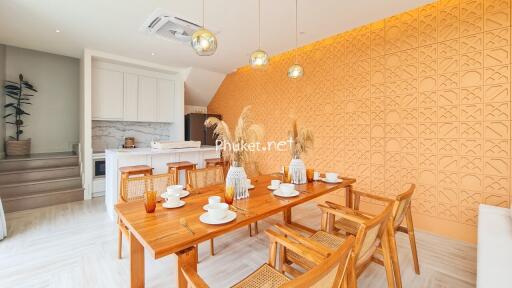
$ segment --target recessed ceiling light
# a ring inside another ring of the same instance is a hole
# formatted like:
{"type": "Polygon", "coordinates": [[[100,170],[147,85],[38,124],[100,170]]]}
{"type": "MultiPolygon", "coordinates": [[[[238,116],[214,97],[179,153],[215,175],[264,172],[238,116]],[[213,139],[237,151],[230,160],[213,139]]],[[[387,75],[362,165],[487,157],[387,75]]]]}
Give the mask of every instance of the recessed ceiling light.
{"type": "Polygon", "coordinates": [[[153,56],[155,56],[155,53],[153,52],[150,54],[153,56]]]}
{"type": "Polygon", "coordinates": [[[55,30],[56,33],[60,33],[61,31],[58,29],[55,30]]]}

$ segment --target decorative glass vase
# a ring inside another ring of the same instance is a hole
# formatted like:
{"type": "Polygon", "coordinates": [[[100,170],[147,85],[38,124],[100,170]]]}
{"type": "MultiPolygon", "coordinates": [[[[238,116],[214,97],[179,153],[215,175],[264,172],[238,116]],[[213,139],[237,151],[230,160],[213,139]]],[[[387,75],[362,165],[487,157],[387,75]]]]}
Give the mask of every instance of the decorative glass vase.
{"type": "Polygon", "coordinates": [[[247,176],[245,171],[243,167],[237,162],[233,162],[230,167],[227,173],[226,180],[226,189],[230,186],[234,187],[234,198],[238,200],[243,199],[249,197],[249,192],[247,184],[247,176]]]}
{"type": "Polygon", "coordinates": [[[296,184],[303,184],[307,183],[306,167],[304,161],[297,156],[294,156],[291,161],[289,167],[289,172],[288,170],[290,181],[291,183],[296,184]]]}

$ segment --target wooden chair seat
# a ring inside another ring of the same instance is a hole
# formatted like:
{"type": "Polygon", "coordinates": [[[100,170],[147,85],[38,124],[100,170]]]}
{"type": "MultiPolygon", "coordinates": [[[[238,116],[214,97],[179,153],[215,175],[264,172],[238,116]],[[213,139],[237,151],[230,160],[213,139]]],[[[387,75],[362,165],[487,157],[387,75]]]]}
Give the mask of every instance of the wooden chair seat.
{"type": "Polygon", "coordinates": [[[186,169],[188,168],[190,169],[195,167],[197,165],[193,163],[188,161],[181,161],[179,162],[173,162],[167,163],[167,167],[170,168],[182,169],[186,169]]]}
{"type": "MultiPolygon", "coordinates": [[[[315,241],[320,244],[332,250],[336,250],[344,243],[345,239],[344,237],[338,236],[328,233],[324,231],[318,231],[307,238],[315,241]]],[[[303,256],[292,251],[287,251],[287,256],[292,262],[297,263],[303,263],[307,265],[309,269],[313,268],[316,264],[308,260],[303,256]]]]}
{"type": "Polygon", "coordinates": [[[152,169],[150,166],[146,165],[133,165],[135,166],[130,166],[120,167],[119,170],[121,173],[122,174],[126,174],[127,176],[136,175],[148,175],[152,174],[152,169]]]}
{"type": "Polygon", "coordinates": [[[336,229],[341,230],[348,233],[352,235],[356,235],[360,226],[360,224],[356,222],[347,220],[348,219],[342,218],[340,219],[335,221],[334,226],[336,229]]]}
{"type": "Polygon", "coordinates": [[[211,158],[209,159],[205,159],[205,163],[207,167],[212,166],[216,166],[221,165],[221,166],[226,164],[226,161],[222,158],[211,158]]]}
{"type": "Polygon", "coordinates": [[[238,283],[231,287],[236,288],[258,288],[262,287],[269,288],[274,288],[279,287],[284,284],[292,280],[286,276],[266,263],[265,263],[252,273],[244,279],[238,283]]]}

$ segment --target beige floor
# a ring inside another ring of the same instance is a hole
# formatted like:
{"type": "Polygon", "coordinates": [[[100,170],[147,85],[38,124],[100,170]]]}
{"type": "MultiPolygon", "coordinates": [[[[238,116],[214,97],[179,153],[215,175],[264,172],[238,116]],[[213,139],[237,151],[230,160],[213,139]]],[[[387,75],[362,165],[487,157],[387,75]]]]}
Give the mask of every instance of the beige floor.
{"type": "MultiPolygon", "coordinates": [[[[129,287],[129,263],[127,257],[119,261],[116,257],[116,225],[108,220],[102,198],[91,200],[13,213],[7,215],[9,237],[0,242],[0,287],[129,287]]],[[[425,233],[418,232],[418,247],[422,273],[419,277],[413,272],[408,241],[402,235],[398,240],[402,277],[405,287],[475,287],[476,269],[476,250],[475,246],[442,238],[425,233]]],[[[262,232],[257,237],[249,238],[247,229],[242,229],[215,240],[218,255],[210,258],[207,244],[200,245],[200,273],[211,287],[227,287],[248,274],[267,260],[267,240],[262,232]]],[[[171,256],[155,261],[146,256],[146,287],[175,287],[175,256],[171,256]]],[[[385,275],[382,267],[372,264],[359,280],[360,287],[376,288],[385,286],[385,275]]],[[[294,220],[313,226],[318,222],[319,214],[314,205],[308,204],[294,209],[294,220]]],[[[265,229],[280,218],[274,217],[260,224],[260,230],[265,229]]]]}

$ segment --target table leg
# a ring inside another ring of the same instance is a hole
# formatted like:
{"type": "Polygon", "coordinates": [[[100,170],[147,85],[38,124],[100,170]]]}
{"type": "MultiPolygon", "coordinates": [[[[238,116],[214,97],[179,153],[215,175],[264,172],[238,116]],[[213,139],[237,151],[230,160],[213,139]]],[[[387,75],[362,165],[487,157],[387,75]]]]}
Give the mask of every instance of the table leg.
{"type": "Polygon", "coordinates": [[[136,238],[131,232],[129,236],[130,244],[130,287],[135,288],[144,287],[145,283],[144,248],[136,238]]]}
{"type": "Polygon", "coordinates": [[[283,211],[283,222],[286,224],[290,224],[292,221],[292,213],[291,208],[289,208],[283,211]]]}
{"type": "Polygon", "coordinates": [[[196,246],[193,246],[181,251],[177,253],[178,259],[177,267],[178,275],[177,274],[178,286],[180,288],[187,288],[188,286],[187,280],[182,271],[181,267],[186,266],[187,266],[197,272],[198,252],[196,246]]]}
{"type": "Polygon", "coordinates": [[[352,197],[353,199],[352,191],[352,187],[353,186],[349,185],[345,188],[345,198],[346,202],[345,206],[348,208],[353,208],[352,197]]]}

